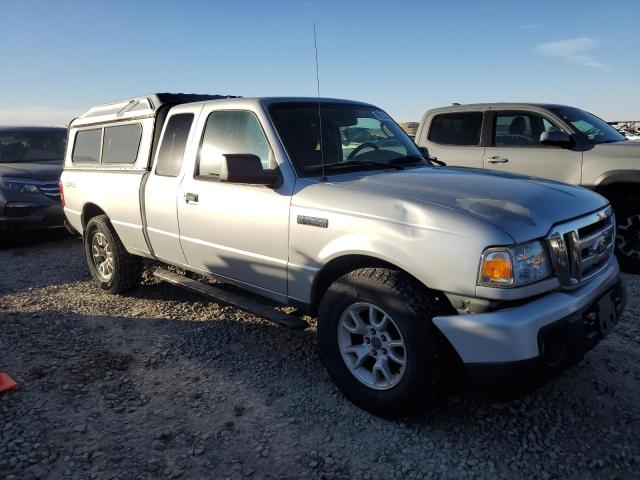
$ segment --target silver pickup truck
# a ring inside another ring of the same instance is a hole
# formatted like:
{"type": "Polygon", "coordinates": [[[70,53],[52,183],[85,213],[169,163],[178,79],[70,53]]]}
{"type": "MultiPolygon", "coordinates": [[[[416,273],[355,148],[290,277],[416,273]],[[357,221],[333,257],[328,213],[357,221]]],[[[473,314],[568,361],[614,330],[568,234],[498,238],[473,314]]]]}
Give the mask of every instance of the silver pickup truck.
{"type": "Polygon", "coordinates": [[[640,183],[640,142],[628,141],[625,136],[597,116],[575,107],[551,104],[501,103],[456,105],[430,110],[424,116],[417,132],[416,141],[419,146],[426,147],[430,154],[448,165],[490,169],[560,181],[591,189],[606,197],[611,203],[617,218],[616,253],[622,269],[631,273],[640,273],[640,195],[637,190],[640,183]]]}
{"type": "Polygon", "coordinates": [[[157,94],[94,107],[71,123],[62,182],[67,220],[83,236],[87,265],[98,287],[114,294],[134,288],[140,279],[143,256],[240,286],[275,301],[296,306],[318,317],[317,335],[320,357],[341,392],[356,404],[379,415],[402,415],[421,400],[438,373],[442,358],[453,356],[479,381],[502,381],[542,372],[556,372],[577,361],[611,330],[623,308],[624,294],[613,249],[615,222],[608,200],[593,192],[559,183],[506,174],[440,167],[427,160],[396,123],[382,110],[366,103],[329,99],[281,98],[240,98],[170,94],[157,94]]]}

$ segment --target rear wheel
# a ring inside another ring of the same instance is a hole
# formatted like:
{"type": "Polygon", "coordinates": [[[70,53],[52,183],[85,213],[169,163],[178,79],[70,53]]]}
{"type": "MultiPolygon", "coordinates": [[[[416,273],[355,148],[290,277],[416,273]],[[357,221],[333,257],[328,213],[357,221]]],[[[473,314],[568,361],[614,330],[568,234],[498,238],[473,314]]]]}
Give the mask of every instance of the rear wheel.
{"type": "Polygon", "coordinates": [[[640,273],[640,196],[636,195],[630,195],[616,202],[615,207],[617,225],[616,240],[616,253],[622,270],[629,273],[640,273]]]}
{"type": "Polygon", "coordinates": [[[382,268],[364,268],[345,275],[332,284],[321,302],[318,317],[318,340],[321,358],[331,377],[346,397],[360,407],[378,415],[390,417],[406,415],[421,401],[435,379],[436,363],[436,344],[431,320],[436,311],[437,300],[434,293],[430,292],[411,277],[398,271],[382,268]]]}
{"type": "Polygon", "coordinates": [[[140,257],[129,254],[120,240],[106,215],[99,215],[89,221],[85,230],[84,240],[85,258],[90,272],[96,285],[107,292],[115,294],[124,292],[134,288],[140,283],[142,268],[142,262],[140,257]]]}

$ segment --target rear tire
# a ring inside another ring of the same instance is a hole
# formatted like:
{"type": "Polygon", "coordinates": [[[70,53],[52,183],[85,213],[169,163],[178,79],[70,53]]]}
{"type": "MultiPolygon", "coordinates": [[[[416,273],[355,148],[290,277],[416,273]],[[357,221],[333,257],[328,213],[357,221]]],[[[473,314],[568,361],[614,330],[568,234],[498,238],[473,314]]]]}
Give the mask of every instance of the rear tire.
{"type": "Polygon", "coordinates": [[[346,274],[331,285],[321,301],[318,316],[318,341],[321,359],[332,379],[345,396],[356,405],[374,414],[386,417],[395,417],[409,415],[424,397],[436,378],[437,356],[435,332],[431,320],[441,308],[435,294],[411,277],[401,272],[384,268],[363,268],[346,274]]]}
{"type": "Polygon", "coordinates": [[[83,239],[86,263],[96,285],[103,290],[109,293],[116,294],[122,293],[135,288],[140,283],[142,271],[142,259],[127,252],[106,215],[100,215],[91,219],[86,227],[83,239]]]}
{"type": "Polygon", "coordinates": [[[640,273],[640,196],[635,194],[629,194],[614,203],[614,208],[616,216],[617,227],[616,236],[616,248],[615,252],[621,268],[624,272],[636,274],[640,273]]]}

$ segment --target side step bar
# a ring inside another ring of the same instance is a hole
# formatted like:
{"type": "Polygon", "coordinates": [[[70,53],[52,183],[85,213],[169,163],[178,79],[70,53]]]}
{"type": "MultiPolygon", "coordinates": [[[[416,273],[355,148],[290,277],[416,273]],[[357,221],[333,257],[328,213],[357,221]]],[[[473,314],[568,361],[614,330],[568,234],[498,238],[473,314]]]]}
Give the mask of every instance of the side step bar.
{"type": "Polygon", "coordinates": [[[161,280],[183,288],[189,291],[196,293],[214,300],[217,302],[233,306],[270,321],[282,326],[293,329],[302,330],[309,326],[307,322],[294,316],[279,311],[234,293],[228,292],[210,285],[186,277],[169,271],[165,269],[159,268],[154,271],[154,276],[161,280]]]}

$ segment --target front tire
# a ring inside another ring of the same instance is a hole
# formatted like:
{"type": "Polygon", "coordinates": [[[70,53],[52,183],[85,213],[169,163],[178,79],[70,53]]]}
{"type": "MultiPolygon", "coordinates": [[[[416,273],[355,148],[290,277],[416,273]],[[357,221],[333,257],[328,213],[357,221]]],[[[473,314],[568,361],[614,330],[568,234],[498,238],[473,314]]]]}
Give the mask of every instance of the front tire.
{"type": "Polygon", "coordinates": [[[630,195],[619,200],[614,207],[616,215],[617,228],[616,235],[616,248],[615,252],[621,268],[624,272],[636,274],[640,273],[640,196],[636,195],[630,195]]]}
{"type": "Polygon", "coordinates": [[[126,250],[106,215],[100,215],[91,219],[86,226],[84,238],[85,259],[89,270],[96,285],[103,290],[113,294],[123,293],[134,288],[140,283],[142,270],[142,258],[130,254],[126,250]]]}
{"type": "Polygon", "coordinates": [[[396,417],[409,414],[418,404],[435,380],[437,368],[437,359],[435,333],[431,320],[439,309],[436,295],[411,277],[401,272],[384,268],[363,268],[346,274],[331,285],[321,302],[318,315],[318,341],[321,359],[332,379],[345,396],[356,405],[374,414],[386,417],[396,417]]]}

